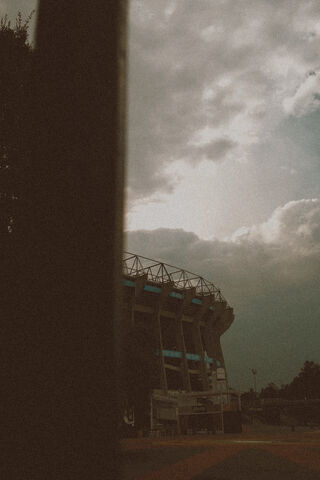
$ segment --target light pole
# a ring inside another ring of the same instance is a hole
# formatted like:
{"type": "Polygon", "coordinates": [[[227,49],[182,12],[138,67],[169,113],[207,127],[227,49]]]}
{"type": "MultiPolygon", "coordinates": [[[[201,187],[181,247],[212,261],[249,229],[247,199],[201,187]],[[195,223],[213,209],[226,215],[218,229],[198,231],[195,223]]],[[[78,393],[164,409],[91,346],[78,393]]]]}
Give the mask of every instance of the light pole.
{"type": "Polygon", "coordinates": [[[252,367],[251,371],[253,375],[254,385],[255,400],[254,403],[256,407],[257,392],[256,381],[257,370],[253,368],[252,367]]]}

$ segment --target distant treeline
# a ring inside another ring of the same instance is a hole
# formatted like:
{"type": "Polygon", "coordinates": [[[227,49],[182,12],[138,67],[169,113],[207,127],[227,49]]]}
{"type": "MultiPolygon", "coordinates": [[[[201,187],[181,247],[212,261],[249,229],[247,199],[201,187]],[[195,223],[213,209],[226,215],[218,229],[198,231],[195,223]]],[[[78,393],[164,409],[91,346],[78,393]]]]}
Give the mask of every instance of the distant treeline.
{"type": "Polygon", "coordinates": [[[253,399],[264,399],[276,398],[290,400],[305,400],[320,399],[320,365],[312,361],[305,361],[305,362],[297,376],[295,376],[291,382],[280,387],[274,383],[270,383],[265,387],[261,389],[260,393],[257,393],[257,398],[256,398],[255,393],[252,388],[249,392],[246,392],[241,396],[244,403],[252,404],[253,399]]]}

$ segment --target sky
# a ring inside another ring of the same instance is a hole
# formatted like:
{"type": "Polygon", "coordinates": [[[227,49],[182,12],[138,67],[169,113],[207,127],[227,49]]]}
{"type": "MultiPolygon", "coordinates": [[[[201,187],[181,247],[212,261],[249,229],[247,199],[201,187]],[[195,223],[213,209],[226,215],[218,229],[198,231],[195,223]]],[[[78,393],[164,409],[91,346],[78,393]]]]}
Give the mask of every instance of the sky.
{"type": "MultiPolygon", "coordinates": [[[[253,386],[250,368],[256,368],[258,389],[272,381],[279,385],[292,381],[306,359],[320,362],[320,314],[319,301],[320,265],[320,0],[151,0],[130,0],[129,32],[128,131],[128,153],[125,224],[127,249],[201,274],[220,287],[235,313],[235,322],[221,338],[231,386],[244,390],[253,386]]],[[[13,17],[19,9],[26,15],[36,6],[35,0],[0,0],[0,13],[13,17]]]]}
{"type": "Polygon", "coordinates": [[[127,198],[127,248],[131,251],[194,271],[219,286],[235,313],[235,321],[222,338],[230,384],[236,388],[246,389],[253,386],[251,368],[256,368],[258,389],[272,381],[279,385],[290,382],[306,360],[320,361],[320,310],[319,306],[320,254],[320,2],[316,0],[196,0],[131,0],[130,5],[128,187],[127,198]]]}

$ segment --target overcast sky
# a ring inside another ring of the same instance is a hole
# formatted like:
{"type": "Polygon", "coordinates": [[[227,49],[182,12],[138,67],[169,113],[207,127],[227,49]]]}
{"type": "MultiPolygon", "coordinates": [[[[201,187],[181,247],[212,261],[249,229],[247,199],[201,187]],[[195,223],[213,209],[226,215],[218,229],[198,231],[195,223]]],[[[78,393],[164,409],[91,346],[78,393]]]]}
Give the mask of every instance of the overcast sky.
{"type": "Polygon", "coordinates": [[[320,1],[292,0],[135,0],[131,2],[130,29],[129,138],[128,203],[128,248],[132,251],[178,265],[204,275],[220,287],[235,311],[235,323],[222,338],[231,384],[242,389],[253,384],[249,368],[258,369],[258,387],[272,381],[280,384],[290,381],[306,359],[320,360],[320,311],[319,307],[320,259],[320,209],[319,196],[320,174],[320,1]]]}
{"type": "MultiPolygon", "coordinates": [[[[137,253],[166,261],[204,275],[220,287],[235,311],[236,321],[222,339],[231,385],[241,389],[252,385],[249,368],[258,369],[258,388],[273,380],[279,384],[290,381],[306,359],[320,361],[320,312],[319,305],[320,261],[320,162],[320,1],[314,0],[130,0],[129,72],[129,124],[126,225],[128,249],[137,253]]],[[[26,15],[36,4],[33,0],[0,0],[0,11],[13,16],[19,8],[26,15]]]]}

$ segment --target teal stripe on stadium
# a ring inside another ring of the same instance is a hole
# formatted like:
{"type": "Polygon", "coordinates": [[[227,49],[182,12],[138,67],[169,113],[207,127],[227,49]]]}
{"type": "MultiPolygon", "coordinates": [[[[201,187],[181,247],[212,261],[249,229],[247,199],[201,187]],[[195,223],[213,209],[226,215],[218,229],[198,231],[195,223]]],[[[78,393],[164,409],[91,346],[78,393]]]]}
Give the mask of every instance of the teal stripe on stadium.
{"type": "MultiPolygon", "coordinates": [[[[163,351],[162,349],[163,355],[164,357],[169,358],[182,358],[182,352],[181,352],[174,350],[170,350],[164,349],[163,351]]],[[[186,352],[186,357],[188,360],[199,361],[201,360],[201,356],[197,354],[187,353],[186,352]]],[[[205,359],[206,363],[213,364],[213,359],[207,356],[206,357],[205,359]]]]}
{"type": "MultiPolygon", "coordinates": [[[[156,293],[160,294],[163,290],[159,287],[154,286],[150,285],[145,285],[144,290],[149,292],[156,293]]],[[[180,293],[174,291],[169,294],[172,298],[176,298],[182,300],[184,297],[184,295],[180,293]]],[[[130,287],[135,287],[135,282],[131,280],[124,279],[123,282],[125,286],[130,287]]],[[[197,298],[192,298],[192,303],[200,305],[202,305],[202,301],[201,300],[197,298]]],[[[210,310],[214,311],[214,306],[209,306],[210,310]]]]}

